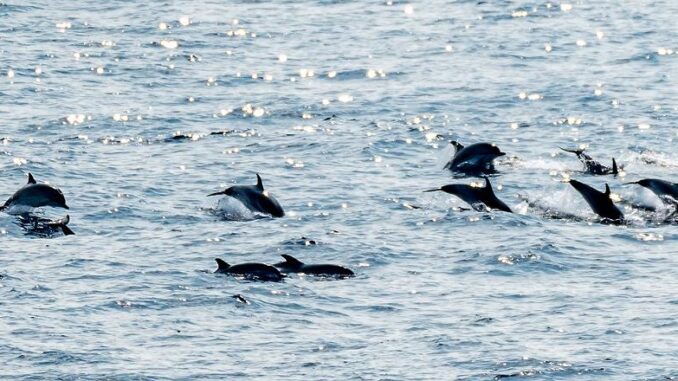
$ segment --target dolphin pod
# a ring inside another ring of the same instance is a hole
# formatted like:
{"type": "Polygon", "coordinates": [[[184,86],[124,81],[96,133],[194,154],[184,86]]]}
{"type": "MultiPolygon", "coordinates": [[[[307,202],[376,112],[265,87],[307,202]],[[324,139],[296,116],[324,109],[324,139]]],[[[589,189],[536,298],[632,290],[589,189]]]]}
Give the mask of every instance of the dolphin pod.
{"type": "Polygon", "coordinates": [[[475,174],[494,173],[494,167],[493,160],[506,154],[493,144],[487,143],[476,143],[468,146],[464,146],[460,143],[456,141],[451,141],[450,144],[454,146],[456,152],[444,168],[458,173],[467,174],[475,174]]]}
{"type": "Polygon", "coordinates": [[[451,184],[445,185],[440,188],[427,190],[426,192],[442,191],[457,196],[465,202],[472,206],[475,210],[479,211],[483,210],[482,205],[490,209],[495,209],[511,213],[513,212],[506,204],[496,197],[489,180],[489,178],[485,177],[485,185],[482,187],[464,184],[451,184]]]}
{"type": "MultiPolygon", "coordinates": [[[[65,235],[76,234],[67,226],[71,220],[69,215],[61,219],[53,220],[33,216],[29,213],[34,209],[45,206],[69,209],[62,191],[48,184],[38,183],[29,172],[28,182],[4,202],[0,207],[0,211],[17,214],[21,213],[20,221],[24,227],[31,226],[37,234],[46,234],[60,230],[65,235]]],[[[282,281],[287,273],[302,273],[315,276],[343,278],[355,276],[354,272],[345,267],[332,264],[306,264],[291,255],[283,254],[284,261],[271,265],[260,263],[244,263],[231,265],[219,258],[215,259],[218,265],[214,273],[229,275],[250,280],[271,281],[282,281]]],[[[444,168],[467,175],[494,172],[493,160],[506,154],[493,144],[487,143],[476,143],[466,147],[455,141],[451,141],[456,153],[444,168]]],[[[256,173],[257,181],[256,185],[234,185],[221,191],[209,194],[208,196],[224,195],[237,200],[251,211],[278,217],[284,217],[285,213],[279,202],[265,190],[261,176],[256,173]]],[[[511,208],[497,197],[487,176],[483,176],[485,182],[484,186],[461,184],[449,184],[424,192],[435,192],[439,191],[455,195],[478,211],[492,209],[512,213],[511,208]]],[[[609,185],[605,183],[605,191],[600,191],[578,180],[570,179],[569,183],[584,199],[592,210],[602,218],[602,223],[621,224],[625,223],[625,216],[612,200],[609,185]]],[[[650,190],[667,203],[678,206],[678,184],[663,180],[649,178],[628,183],[642,186],[650,190]]],[[[571,150],[560,148],[576,155],[584,165],[587,172],[595,175],[612,174],[617,175],[619,171],[616,161],[612,158],[612,167],[607,167],[595,161],[582,150],[571,150]]]]}
{"type": "Polygon", "coordinates": [[[16,214],[28,212],[34,208],[46,206],[69,209],[62,191],[50,185],[37,183],[30,172],[28,175],[28,182],[18,190],[0,207],[0,211],[6,211],[11,214],[16,214]]]}
{"type": "Polygon", "coordinates": [[[257,185],[234,185],[220,192],[215,192],[207,196],[225,195],[236,199],[246,206],[249,210],[265,214],[269,214],[275,217],[283,217],[285,214],[283,209],[276,199],[265,191],[262,180],[259,174],[257,174],[257,185]]]}

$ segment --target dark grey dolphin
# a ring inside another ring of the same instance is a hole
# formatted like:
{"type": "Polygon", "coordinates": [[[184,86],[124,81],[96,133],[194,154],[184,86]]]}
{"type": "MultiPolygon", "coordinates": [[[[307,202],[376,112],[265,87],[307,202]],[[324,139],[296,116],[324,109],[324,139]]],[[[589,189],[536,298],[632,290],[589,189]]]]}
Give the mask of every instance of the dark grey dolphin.
{"type": "Polygon", "coordinates": [[[38,184],[32,174],[28,173],[28,183],[18,190],[0,207],[0,211],[16,206],[20,207],[35,208],[44,206],[59,207],[69,209],[66,203],[63,193],[59,189],[47,184],[38,184]]]}
{"type": "Polygon", "coordinates": [[[569,182],[583,197],[594,212],[608,222],[616,224],[620,224],[624,222],[624,215],[614,204],[610,197],[610,189],[607,183],[605,186],[605,191],[604,193],[597,190],[588,185],[573,179],[569,180],[569,182]]]}
{"type": "Polygon", "coordinates": [[[251,186],[239,185],[231,186],[223,191],[210,194],[207,196],[214,196],[223,194],[234,198],[238,200],[250,210],[272,215],[274,217],[284,217],[284,211],[276,199],[270,195],[265,191],[261,177],[257,173],[257,184],[251,186]]]}
{"type": "Polygon", "coordinates": [[[68,225],[70,221],[70,217],[71,216],[67,215],[65,217],[60,219],[47,221],[44,225],[50,228],[57,229],[61,229],[65,236],[66,235],[75,235],[75,233],[66,225],[68,225]]]}
{"type": "Polygon", "coordinates": [[[611,168],[601,164],[593,159],[592,157],[584,153],[584,149],[571,150],[560,147],[561,150],[572,153],[576,154],[578,158],[584,165],[586,172],[595,175],[606,175],[610,174],[617,175],[619,172],[616,161],[613,157],[612,160],[612,166],[611,168]]]}
{"type": "Polygon", "coordinates": [[[282,256],[285,260],[284,262],[276,263],[274,266],[280,269],[284,273],[302,273],[310,275],[332,277],[342,278],[349,277],[353,277],[354,273],[349,269],[338,265],[328,264],[313,264],[307,265],[293,257],[291,255],[283,254],[282,256]]]}
{"type": "Polygon", "coordinates": [[[455,148],[455,153],[452,159],[446,164],[444,168],[455,172],[466,173],[490,173],[494,172],[493,160],[506,154],[494,145],[487,143],[478,143],[465,147],[461,144],[455,141],[450,142],[455,148]]]}
{"type": "Polygon", "coordinates": [[[437,189],[431,189],[424,192],[442,191],[448,193],[453,194],[472,206],[476,211],[481,211],[484,209],[479,205],[484,205],[491,209],[496,209],[511,213],[513,212],[505,203],[498,199],[494,193],[491,185],[489,179],[485,177],[485,187],[478,187],[465,184],[449,184],[437,189]]]}
{"type": "Polygon", "coordinates": [[[234,265],[232,266],[219,258],[215,258],[219,268],[214,273],[219,273],[226,274],[251,280],[272,281],[281,281],[284,277],[279,270],[272,266],[261,263],[246,263],[234,265]]]}
{"type": "Polygon", "coordinates": [[[60,230],[65,235],[74,235],[75,233],[67,226],[70,221],[70,216],[68,215],[61,219],[53,220],[31,215],[32,214],[24,214],[19,216],[19,223],[23,228],[27,230],[27,234],[31,234],[40,236],[49,237],[53,235],[60,230]]]}
{"type": "Polygon", "coordinates": [[[665,202],[672,203],[670,204],[678,205],[678,183],[672,183],[668,181],[657,179],[643,179],[638,181],[627,183],[630,184],[637,184],[642,186],[648,189],[654,193],[665,202]]]}

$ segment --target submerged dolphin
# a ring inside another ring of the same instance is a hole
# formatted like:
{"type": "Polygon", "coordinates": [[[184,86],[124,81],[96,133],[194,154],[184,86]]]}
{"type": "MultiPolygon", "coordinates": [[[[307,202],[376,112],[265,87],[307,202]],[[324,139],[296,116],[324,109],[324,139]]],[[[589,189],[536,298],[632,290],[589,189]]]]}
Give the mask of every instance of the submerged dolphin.
{"type": "Polygon", "coordinates": [[[657,179],[643,179],[638,181],[627,183],[630,184],[637,184],[642,186],[648,189],[657,195],[663,201],[677,205],[678,205],[678,183],[672,183],[668,181],[657,179]]]}
{"type": "Polygon", "coordinates": [[[10,208],[24,209],[18,213],[22,213],[32,209],[44,206],[59,207],[69,209],[66,203],[63,193],[59,189],[47,184],[38,184],[31,173],[28,173],[28,183],[18,190],[0,207],[0,211],[6,210],[10,211],[10,208]]]}
{"type": "Polygon", "coordinates": [[[53,229],[61,229],[64,235],[75,235],[75,233],[67,226],[70,222],[70,217],[71,216],[67,215],[65,217],[60,219],[48,221],[43,224],[46,226],[53,229]]]}
{"type": "Polygon", "coordinates": [[[444,168],[455,172],[468,173],[490,173],[494,172],[493,160],[506,154],[493,144],[485,143],[476,143],[466,147],[454,140],[449,143],[455,147],[455,153],[451,160],[446,164],[444,168]]]}
{"type": "Polygon", "coordinates": [[[27,234],[32,234],[40,236],[49,237],[53,235],[60,230],[65,235],[74,235],[75,233],[67,226],[70,221],[70,216],[68,215],[61,219],[53,220],[30,215],[31,214],[26,214],[19,216],[19,222],[22,227],[27,230],[27,234]]]}
{"type": "Polygon", "coordinates": [[[250,210],[266,214],[270,214],[274,217],[282,217],[285,215],[284,211],[276,199],[270,195],[265,191],[261,177],[257,173],[257,185],[239,185],[231,186],[223,191],[210,194],[207,196],[214,196],[223,194],[234,198],[238,200],[250,210]]]}
{"type": "Polygon", "coordinates": [[[601,164],[593,159],[592,157],[584,153],[584,149],[579,149],[573,150],[567,149],[560,147],[563,151],[576,154],[578,158],[584,165],[586,172],[595,175],[605,175],[610,174],[617,175],[619,172],[616,160],[612,157],[612,166],[611,168],[601,164]]]}
{"type": "Polygon", "coordinates": [[[251,280],[272,281],[281,281],[284,277],[279,270],[272,266],[261,263],[244,263],[231,266],[220,258],[216,258],[215,260],[219,266],[215,272],[240,277],[251,280]]]}
{"type": "Polygon", "coordinates": [[[480,211],[483,209],[479,206],[484,204],[487,208],[500,210],[511,213],[513,212],[505,203],[498,199],[494,193],[491,185],[489,179],[485,176],[485,187],[480,187],[463,184],[449,184],[437,189],[431,189],[424,192],[442,191],[448,193],[453,194],[472,206],[475,210],[480,211]]]}
{"type": "Polygon", "coordinates": [[[608,184],[605,184],[605,191],[604,193],[597,190],[588,185],[573,179],[569,180],[569,182],[582,196],[586,201],[593,211],[605,220],[615,224],[620,224],[624,222],[624,215],[614,204],[610,197],[610,189],[608,184]]]}
{"type": "Polygon", "coordinates": [[[290,255],[283,254],[282,256],[285,260],[284,262],[276,263],[274,266],[280,269],[284,273],[301,273],[318,276],[339,277],[353,277],[354,273],[349,269],[338,265],[328,264],[312,264],[308,265],[298,260],[290,255]]]}

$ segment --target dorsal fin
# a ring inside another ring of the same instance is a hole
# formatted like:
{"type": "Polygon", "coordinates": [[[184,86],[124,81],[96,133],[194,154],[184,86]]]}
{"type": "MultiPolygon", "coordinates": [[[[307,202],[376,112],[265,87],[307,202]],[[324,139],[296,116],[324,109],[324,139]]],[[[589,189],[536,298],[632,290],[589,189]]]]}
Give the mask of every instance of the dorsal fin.
{"type": "Polygon", "coordinates": [[[612,173],[615,175],[619,174],[618,173],[618,167],[615,158],[612,158],[612,173]]]}
{"type": "Polygon", "coordinates": [[[29,171],[28,176],[28,182],[26,183],[31,184],[35,184],[37,183],[32,174],[29,171]]]}
{"type": "Polygon", "coordinates": [[[608,184],[606,182],[605,187],[605,195],[609,198],[611,192],[608,184]]]}
{"type": "Polygon", "coordinates": [[[215,258],[216,263],[217,261],[218,267],[217,272],[222,272],[228,270],[228,269],[230,266],[228,263],[219,258],[215,258]]]}
{"type": "Polygon", "coordinates": [[[285,259],[287,264],[295,266],[302,266],[303,264],[302,262],[290,255],[284,254],[280,255],[285,259]]]}
{"type": "Polygon", "coordinates": [[[263,182],[259,174],[258,173],[256,174],[257,178],[257,183],[256,185],[259,190],[262,191],[264,190],[263,182]]]}
{"type": "Polygon", "coordinates": [[[484,189],[492,191],[492,187],[490,183],[489,179],[486,175],[485,177],[484,175],[485,183],[484,189]]]}

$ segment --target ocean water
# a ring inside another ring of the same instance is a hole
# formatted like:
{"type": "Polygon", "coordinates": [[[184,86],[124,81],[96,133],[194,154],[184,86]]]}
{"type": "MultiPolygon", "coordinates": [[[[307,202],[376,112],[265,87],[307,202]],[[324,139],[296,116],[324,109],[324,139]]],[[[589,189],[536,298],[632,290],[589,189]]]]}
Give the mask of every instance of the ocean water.
{"type": "Polygon", "coordinates": [[[598,2],[444,1],[175,1],[157,2],[0,1],[0,196],[3,201],[26,182],[27,172],[63,190],[71,210],[46,209],[40,213],[49,219],[70,215],[74,236],[29,234],[12,215],[0,214],[0,379],[168,380],[209,379],[487,380],[504,378],[534,380],[662,380],[678,378],[678,224],[661,219],[669,212],[649,190],[623,183],[652,176],[678,182],[678,48],[678,3],[671,1],[598,2]],[[490,178],[499,197],[518,213],[467,211],[463,202],[448,194],[422,192],[449,183],[480,180],[456,177],[442,168],[452,153],[448,140],[495,143],[508,155],[497,160],[497,174],[490,178]],[[213,274],[218,256],[231,263],[280,261],[279,254],[290,254],[307,263],[340,263],[356,271],[356,278],[333,281],[293,275],[281,283],[252,282],[213,274]],[[224,218],[215,208],[229,203],[207,195],[233,184],[255,184],[257,172],[286,210],[284,219],[256,218],[231,205],[239,218],[224,218]],[[623,226],[600,225],[581,197],[563,180],[570,177],[603,189],[606,182],[625,203],[655,206],[656,213],[625,208],[629,223],[623,226]],[[624,168],[624,177],[586,175],[576,157],[558,149],[580,147],[608,166],[613,156],[624,168]],[[552,219],[554,210],[571,217],[552,219]]]}

